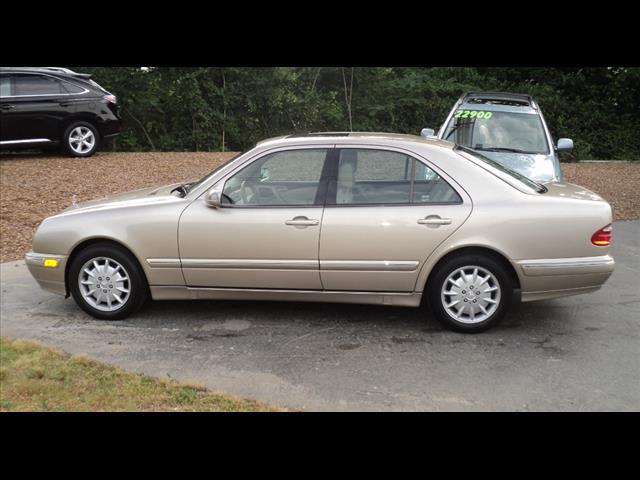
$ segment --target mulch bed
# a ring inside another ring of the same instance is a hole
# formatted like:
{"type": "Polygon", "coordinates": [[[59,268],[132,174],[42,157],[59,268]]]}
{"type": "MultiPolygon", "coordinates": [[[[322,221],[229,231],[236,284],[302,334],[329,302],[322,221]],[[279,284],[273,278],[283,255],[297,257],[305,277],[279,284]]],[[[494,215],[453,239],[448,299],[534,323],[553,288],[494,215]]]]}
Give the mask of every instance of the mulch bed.
{"type": "MultiPolygon", "coordinates": [[[[206,152],[152,153],[124,152],[100,152],[92,157],[80,159],[55,155],[25,153],[0,155],[0,231],[1,241],[0,262],[21,259],[30,248],[32,237],[38,224],[46,217],[55,214],[71,204],[72,196],[76,195],[78,202],[107,196],[144,187],[198,179],[235,154],[234,153],[206,152]]],[[[616,220],[640,219],[640,163],[582,163],[578,164],[563,164],[566,181],[583,186],[600,194],[612,204],[616,220]]]]}

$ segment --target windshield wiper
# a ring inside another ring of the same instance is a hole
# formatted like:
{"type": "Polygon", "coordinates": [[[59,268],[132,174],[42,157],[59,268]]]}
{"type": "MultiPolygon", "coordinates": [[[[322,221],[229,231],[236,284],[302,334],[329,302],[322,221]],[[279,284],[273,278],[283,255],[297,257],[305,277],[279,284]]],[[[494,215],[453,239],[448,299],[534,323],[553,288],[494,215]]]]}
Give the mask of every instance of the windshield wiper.
{"type": "Polygon", "coordinates": [[[521,153],[525,154],[536,154],[537,152],[526,151],[524,150],[512,148],[500,147],[477,147],[472,149],[481,151],[504,152],[521,153]]]}

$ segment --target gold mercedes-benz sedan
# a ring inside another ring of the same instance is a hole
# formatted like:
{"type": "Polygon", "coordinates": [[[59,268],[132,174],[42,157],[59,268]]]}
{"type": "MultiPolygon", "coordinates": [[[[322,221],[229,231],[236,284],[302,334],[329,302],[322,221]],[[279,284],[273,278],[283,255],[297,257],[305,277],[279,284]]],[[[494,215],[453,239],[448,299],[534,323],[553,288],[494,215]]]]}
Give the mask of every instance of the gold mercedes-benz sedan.
{"type": "Polygon", "coordinates": [[[538,184],[475,151],[447,142],[415,136],[380,133],[322,133],[269,139],[229,161],[197,182],[150,188],[72,206],[40,223],[25,262],[42,288],[73,298],[82,309],[98,319],[117,320],[131,315],[150,297],[156,300],[193,299],[230,299],[361,303],[418,307],[428,302],[434,315],[453,331],[480,332],[498,323],[513,297],[529,301],[593,292],[601,287],[615,268],[610,253],[612,210],[598,194],[568,183],[538,184]]]}

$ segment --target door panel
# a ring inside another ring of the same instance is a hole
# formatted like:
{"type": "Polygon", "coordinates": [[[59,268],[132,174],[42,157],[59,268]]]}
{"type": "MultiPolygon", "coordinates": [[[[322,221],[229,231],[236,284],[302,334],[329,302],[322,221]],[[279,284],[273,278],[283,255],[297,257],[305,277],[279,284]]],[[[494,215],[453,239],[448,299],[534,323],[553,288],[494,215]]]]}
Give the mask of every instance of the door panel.
{"type": "Polygon", "coordinates": [[[336,163],[333,170],[336,174],[329,186],[321,232],[319,260],[322,284],[326,290],[413,292],[419,272],[427,257],[466,220],[471,211],[471,200],[463,193],[459,194],[446,179],[425,163],[419,161],[402,151],[383,150],[370,147],[343,146],[335,157],[336,163]]]}
{"type": "Polygon", "coordinates": [[[58,142],[60,135],[60,127],[62,119],[75,111],[74,105],[62,106],[60,98],[41,97],[43,98],[19,98],[15,99],[10,103],[15,107],[7,113],[13,126],[14,136],[14,140],[43,138],[58,142]]]}
{"type": "Polygon", "coordinates": [[[320,259],[321,277],[324,288],[328,290],[344,290],[410,292],[414,290],[418,274],[424,262],[433,250],[457,229],[467,218],[471,210],[469,203],[456,205],[376,206],[326,206],[323,218],[320,247],[320,259]],[[451,219],[451,223],[444,225],[423,224],[418,222],[430,216],[438,216],[443,219],[451,219]]]}
{"type": "Polygon", "coordinates": [[[329,149],[316,147],[310,148],[291,148],[265,154],[225,179],[219,181],[215,188],[221,192],[222,204],[219,208],[208,207],[202,198],[191,204],[182,215],[179,228],[180,254],[186,283],[191,286],[242,288],[289,289],[318,290],[322,288],[319,271],[318,251],[324,199],[323,169],[329,149]]]}
{"type": "Polygon", "coordinates": [[[179,244],[184,276],[188,286],[244,288],[291,289],[321,289],[318,260],[318,248],[320,225],[323,210],[321,206],[283,208],[279,207],[239,208],[210,208],[201,198],[190,205],[182,215],[179,228],[179,244]],[[300,225],[306,221],[301,216],[309,220],[309,225],[300,225]]]}

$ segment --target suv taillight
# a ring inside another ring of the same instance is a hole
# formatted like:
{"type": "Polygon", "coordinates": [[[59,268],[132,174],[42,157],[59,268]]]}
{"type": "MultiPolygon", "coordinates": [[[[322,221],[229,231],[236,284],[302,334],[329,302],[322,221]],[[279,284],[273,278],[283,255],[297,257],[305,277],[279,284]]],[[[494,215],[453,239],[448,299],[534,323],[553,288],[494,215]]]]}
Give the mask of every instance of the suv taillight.
{"type": "Polygon", "coordinates": [[[611,244],[612,232],[612,224],[609,224],[596,232],[592,235],[591,240],[592,243],[597,246],[608,246],[611,244]]]}
{"type": "Polygon", "coordinates": [[[109,94],[108,95],[104,95],[103,97],[106,101],[110,103],[117,104],[117,100],[115,95],[109,94]]]}

